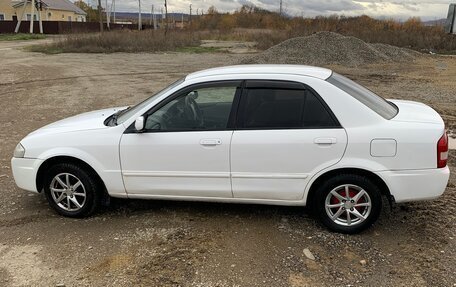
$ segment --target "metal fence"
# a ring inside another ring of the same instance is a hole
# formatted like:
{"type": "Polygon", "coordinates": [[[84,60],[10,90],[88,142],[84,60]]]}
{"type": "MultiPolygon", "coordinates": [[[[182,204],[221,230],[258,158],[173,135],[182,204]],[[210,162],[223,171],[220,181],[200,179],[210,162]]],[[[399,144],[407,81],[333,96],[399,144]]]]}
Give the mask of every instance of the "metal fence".
{"type": "MultiPolygon", "coordinates": [[[[42,21],[44,34],[65,34],[76,33],[99,32],[99,23],[95,22],[75,22],[53,21],[42,21]]],[[[0,21],[0,33],[14,33],[17,21],[0,21]]],[[[138,24],[114,24],[110,23],[110,30],[120,30],[124,29],[131,30],[138,30],[138,24]]],[[[19,32],[22,33],[29,33],[30,25],[30,21],[22,21],[19,32]]],[[[36,21],[34,21],[34,32],[37,33],[39,32],[39,23],[36,21]]],[[[150,29],[154,27],[147,25],[143,25],[143,29],[150,29]]],[[[104,29],[107,30],[106,23],[104,25],[104,29]]]]}

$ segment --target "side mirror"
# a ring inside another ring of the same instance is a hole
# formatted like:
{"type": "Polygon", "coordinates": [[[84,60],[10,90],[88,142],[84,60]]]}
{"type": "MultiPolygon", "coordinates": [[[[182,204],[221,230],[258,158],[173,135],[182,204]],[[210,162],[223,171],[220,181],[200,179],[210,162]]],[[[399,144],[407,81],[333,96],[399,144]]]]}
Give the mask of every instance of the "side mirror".
{"type": "Polygon", "coordinates": [[[145,120],[144,116],[141,116],[137,118],[135,122],[135,127],[136,131],[141,132],[144,130],[145,126],[145,120]]]}

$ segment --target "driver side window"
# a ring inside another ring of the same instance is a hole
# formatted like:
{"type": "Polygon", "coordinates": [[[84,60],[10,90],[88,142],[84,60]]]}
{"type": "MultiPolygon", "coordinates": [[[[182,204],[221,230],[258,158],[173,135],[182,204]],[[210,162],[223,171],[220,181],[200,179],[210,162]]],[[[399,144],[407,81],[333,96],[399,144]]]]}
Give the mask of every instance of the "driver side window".
{"type": "Polygon", "coordinates": [[[170,101],[147,117],[146,122],[145,129],[149,131],[190,131],[221,130],[226,129],[228,124],[233,103],[238,87],[235,83],[231,84],[227,83],[226,85],[209,86],[192,89],[182,94],[170,101]]]}

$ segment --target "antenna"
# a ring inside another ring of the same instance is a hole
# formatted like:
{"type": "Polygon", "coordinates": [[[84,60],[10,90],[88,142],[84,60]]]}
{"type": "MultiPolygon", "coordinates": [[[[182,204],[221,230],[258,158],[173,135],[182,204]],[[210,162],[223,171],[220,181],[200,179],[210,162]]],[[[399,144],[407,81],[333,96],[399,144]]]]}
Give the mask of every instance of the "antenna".
{"type": "Polygon", "coordinates": [[[190,9],[189,20],[189,24],[191,24],[192,18],[192,4],[190,4],[190,9]]]}
{"type": "Polygon", "coordinates": [[[279,13],[281,17],[283,14],[283,4],[282,0],[280,0],[280,13],[279,13]]]}

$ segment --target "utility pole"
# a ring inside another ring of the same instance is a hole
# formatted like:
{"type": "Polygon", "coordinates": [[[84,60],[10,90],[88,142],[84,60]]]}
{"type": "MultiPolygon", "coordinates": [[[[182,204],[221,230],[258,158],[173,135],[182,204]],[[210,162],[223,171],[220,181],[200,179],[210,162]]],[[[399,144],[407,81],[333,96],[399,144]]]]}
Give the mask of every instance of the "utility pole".
{"type": "Polygon", "coordinates": [[[153,22],[154,31],[155,30],[157,29],[157,24],[156,17],[154,9],[154,5],[152,5],[153,22]]]}
{"type": "Polygon", "coordinates": [[[138,0],[139,4],[139,13],[138,17],[139,15],[138,22],[138,30],[141,30],[142,28],[142,20],[141,16],[142,18],[141,11],[141,0],[138,0]]]}
{"type": "Polygon", "coordinates": [[[42,0],[37,0],[39,1],[38,4],[38,14],[39,26],[40,34],[43,34],[42,16],[42,14],[41,13],[43,4],[42,0]]]}
{"type": "Polygon", "coordinates": [[[31,5],[31,11],[30,28],[30,33],[33,34],[33,26],[35,11],[35,0],[32,0],[31,5]]]}
{"type": "Polygon", "coordinates": [[[116,21],[116,6],[115,2],[116,4],[115,0],[112,0],[112,5],[111,7],[113,11],[113,22],[115,25],[116,21]]]}
{"type": "Polygon", "coordinates": [[[18,33],[19,31],[20,26],[24,16],[26,8],[27,0],[24,0],[23,5],[23,7],[22,12],[15,29],[15,33],[18,33]]]}
{"type": "Polygon", "coordinates": [[[190,4],[190,8],[189,19],[189,26],[191,24],[192,20],[192,4],[190,4]]]}
{"type": "Polygon", "coordinates": [[[152,4],[152,7],[150,9],[150,14],[149,25],[152,26],[152,22],[154,18],[154,4],[152,4]]]}
{"type": "Polygon", "coordinates": [[[99,18],[100,28],[100,32],[103,33],[103,22],[102,9],[101,0],[98,0],[98,10],[99,18]]]}
{"type": "Polygon", "coordinates": [[[160,29],[162,29],[164,24],[164,15],[163,8],[160,8],[160,13],[161,17],[160,21],[161,19],[160,29]]]}
{"type": "Polygon", "coordinates": [[[182,23],[181,28],[182,29],[184,29],[184,13],[182,13],[181,16],[181,25],[182,23]]]}
{"type": "Polygon", "coordinates": [[[282,0],[280,0],[280,16],[284,15],[283,14],[283,5],[282,0]]]}
{"type": "Polygon", "coordinates": [[[105,0],[105,8],[106,6],[105,10],[106,9],[105,13],[106,13],[107,29],[110,30],[110,18],[108,6],[108,0],[105,0]]]}
{"type": "Polygon", "coordinates": [[[167,4],[167,0],[165,0],[165,5],[164,3],[165,9],[165,22],[166,20],[165,25],[165,35],[167,34],[168,30],[168,13],[167,4]]]}

